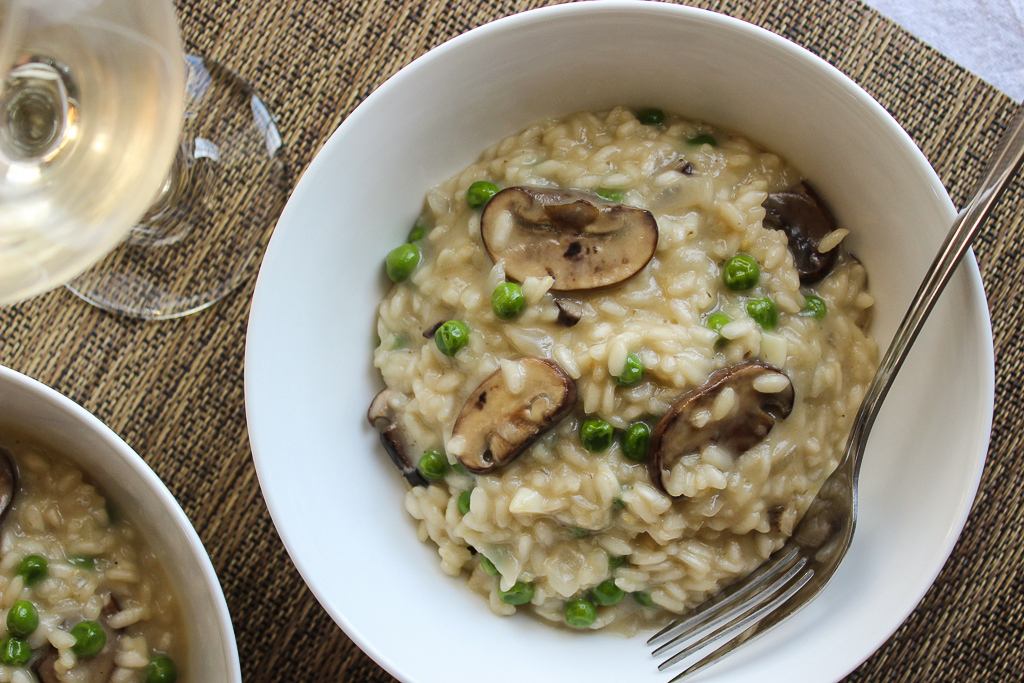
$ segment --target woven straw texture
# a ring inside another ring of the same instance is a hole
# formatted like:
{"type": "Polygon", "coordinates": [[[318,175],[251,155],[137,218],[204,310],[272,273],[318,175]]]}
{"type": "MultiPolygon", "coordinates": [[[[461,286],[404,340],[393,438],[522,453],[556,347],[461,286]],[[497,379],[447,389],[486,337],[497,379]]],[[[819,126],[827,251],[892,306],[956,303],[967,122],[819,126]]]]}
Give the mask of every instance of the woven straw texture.
{"type": "MultiPolygon", "coordinates": [[[[243,357],[246,321],[253,279],[208,311],[172,322],[142,323],[105,314],[61,289],[0,312],[0,362],[55,387],[96,414],[141,453],[174,492],[205,542],[222,582],[233,617],[245,681],[393,681],[339,630],[305,587],[286,554],[262,500],[248,445],[243,403],[243,357]]],[[[975,246],[993,314],[997,368],[996,414],[988,463],[974,510],[949,562],[919,607],[881,649],[845,680],[852,681],[1017,681],[1024,675],[1024,478],[1024,410],[1016,396],[1024,380],[1024,286],[1024,218],[1024,184],[1015,181],[975,246]]],[[[537,1],[397,0],[178,0],[186,45],[223,62],[252,81],[280,120],[292,184],[330,134],[359,102],[401,67],[446,39],[494,19],[546,3],[537,1]]],[[[824,0],[705,0],[696,4],[753,22],[807,47],[853,78],[894,115],[931,160],[955,202],[961,204],[1015,105],[1007,98],[859,2],[824,0]]]]}

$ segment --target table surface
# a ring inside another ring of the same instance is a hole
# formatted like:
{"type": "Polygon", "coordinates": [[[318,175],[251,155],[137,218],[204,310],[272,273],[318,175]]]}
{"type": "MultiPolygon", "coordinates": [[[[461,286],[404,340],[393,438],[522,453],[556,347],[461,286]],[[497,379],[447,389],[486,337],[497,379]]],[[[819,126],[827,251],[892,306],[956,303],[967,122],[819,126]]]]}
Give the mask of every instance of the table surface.
{"type": "MultiPolygon", "coordinates": [[[[337,628],[304,585],[274,529],[261,496],[247,439],[243,400],[243,355],[252,280],[206,312],[171,322],[139,322],[103,313],[61,289],[0,312],[0,362],[41,380],[85,406],[130,443],[148,461],[176,495],[209,550],[232,612],[245,681],[393,681],[337,628]]],[[[996,412],[989,459],[974,510],[948,564],[920,605],[890,640],[846,681],[1018,680],[1024,667],[1024,607],[1020,598],[1024,574],[1023,408],[1015,396],[1024,379],[1024,338],[1016,315],[1024,306],[1022,246],[1024,189],[1018,179],[998,205],[997,212],[975,244],[993,314],[997,368],[996,412]]],[[[278,117],[293,184],[328,136],[363,98],[401,67],[435,45],[484,22],[545,3],[534,0],[506,0],[484,3],[461,0],[272,0],[255,4],[236,0],[178,0],[186,45],[222,61],[254,82],[278,117]]],[[[895,116],[929,157],[957,205],[967,195],[1014,105],[1007,98],[857,0],[703,0],[697,4],[759,24],[809,48],[857,81],[895,116]]]]}
{"type": "Polygon", "coordinates": [[[1024,101],[1024,0],[866,0],[867,4],[893,20],[916,36],[1002,91],[1018,102],[1024,101]]]}

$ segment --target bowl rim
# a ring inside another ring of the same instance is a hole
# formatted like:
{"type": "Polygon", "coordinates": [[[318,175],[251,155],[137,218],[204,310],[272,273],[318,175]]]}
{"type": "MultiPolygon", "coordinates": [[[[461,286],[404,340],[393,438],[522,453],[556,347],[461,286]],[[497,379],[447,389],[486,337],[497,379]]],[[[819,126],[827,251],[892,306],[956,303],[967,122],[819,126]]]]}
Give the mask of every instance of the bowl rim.
{"type": "MultiPolygon", "coordinates": [[[[284,237],[278,235],[280,227],[290,222],[290,205],[305,194],[305,175],[318,175],[332,149],[341,144],[341,136],[393,90],[399,88],[417,71],[472,42],[486,39],[492,32],[512,30],[519,26],[579,13],[594,14],[623,12],[648,14],[715,24],[747,35],[789,55],[812,63],[832,80],[834,86],[866,110],[913,160],[946,212],[950,225],[957,212],[944,186],[928,160],[910,136],[885,108],[846,74],[808,49],[757,25],[728,15],[690,6],[643,0],[597,0],[536,8],[499,18],[471,29],[436,46],[407,64],[387,79],[364,99],[329,136],[301,175],[274,231],[264,256],[264,263],[284,237]]],[[[985,399],[982,406],[984,437],[980,442],[976,466],[957,511],[956,532],[948,535],[940,551],[941,558],[908,609],[900,610],[899,620],[893,628],[878,630],[870,649],[852,659],[844,674],[849,674],[879,649],[918,606],[945,565],[965,525],[977,494],[987,457],[994,412],[995,373],[991,320],[979,266],[971,248],[962,260],[970,295],[981,316],[981,354],[986,372],[979,380],[985,399]]],[[[254,418],[251,396],[253,361],[247,340],[244,373],[246,412],[254,464],[268,510],[290,558],[306,584],[333,621],[369,656],[386,671],[404,681],[413,681],[406,671],[400,669],[356,628],[346,615],[331,607],[324,597],[326,590],[308,568],[280,522],[288,503],[271,487],[265,487],[262,482],[270,480],[266,455],[261,456],[262,428],[254,418]]],[[[252,297],[247,336],[259,331],[264,315],[262,290],[267,286],[261,266],[252,297]]]]}
{"type": "Polygon", "coordinates": [[[134,449],[96,416],[71,399],[45,384],[13,369],[0,365],[0,384],[8,383],[21,386],[85,426],[89,430],[100,437],[122,461],[140,476],[150,493],[159,503],[159,509],[171,519],[178,534],[185,538],[201,570],[197,579],[205,583],[209,593],[214,597],[212,607],[219,629],[230,681],[237,683],[242,683],[237,644],[227,603],[211,560],[196,530],[173,495],[156,473],[134,449]]]}

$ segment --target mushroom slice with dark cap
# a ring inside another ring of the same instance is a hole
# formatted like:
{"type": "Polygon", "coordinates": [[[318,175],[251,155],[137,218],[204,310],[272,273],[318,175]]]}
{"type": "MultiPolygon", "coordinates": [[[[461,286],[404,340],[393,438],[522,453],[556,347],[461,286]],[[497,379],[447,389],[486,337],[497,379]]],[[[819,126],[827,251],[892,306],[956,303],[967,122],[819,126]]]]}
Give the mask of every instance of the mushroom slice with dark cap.
{"type": "Polygon", "coordinates": [[[454,425],[451,441],[461,438],[464,442],[455,454],[460,463],[468,470],[477,473],[486,473],[508,464],[571,411],[577,400],[577,390],[574,381],[559,365],[547,359],[532,357],[526,357],[515,361],[519,375],[514,382],[516,391],[506,380],[505,370],[500,369],[487,377],[467,399],[454,425]]]}
{"type": "Polygon", "coordinates": [[[440,320],[432,325],[428,328],[423,331],[422,337],[433,340],[437,331],[447,320],[440,320]]]}
{"type": "Polygon", "coordinates": [[[594,195],[578,191],[527,187],[509,187],[491,197],[481,217],[481,234],[485,248],[495,263],[501,263],[508,277],[521,282],[527,277],[554,277],[553,291],[588,290],[622,282],[640,271],[652,258],[658,242],[658,226],[652,214],[644,209],[599,201],[594,195]]]}
{"type": "Polygon", "coordinates": [[[17,471],[15,467],[13,454],[5,447],[0,446],[0,523],[4,519],[10,509],[17,489],[18,481],[17,471]]]}
{"type": "Polygon", "coordinates": [[[665,485],[672,469],[681,458],[699,453],[702,446],[714,444],[737,457],[757,444],[769,433],[777,420],[787,418],[793,408],[794,390],[787,376],[776,367],[761,361],[748,361],[714,372],[706,383],[681,397],[659,421],[652,432],[648,465],[650,478],[659,489],[672,496],[665,485]],[[711,419],[717,401],[727,389],[733,391],[731,409],[718,420],[711,419]]]}
{"type": "MultiPolygon", "coordinates": [[[[108,683],[116,668],[116,645],[108,635],[107,643],[101,652],[93,657],[79,660],[76,664],[74,670],[80,678],[74,679],[100,683],[108,683]]],[[[58,678],[55,666],[58,658],[57,651],[48,644],[44,654],[32,667],[40,683],[61,683],[62,679],[58,678]]]]}
{"type": "Polygon", "coordinates": [[[766,212],[763,222],[764,227],[783,231],[787,236],[790,250],[802,284],[812,284],[822,279],[830,273],[836,260],[836,249],[823,253],[818,250],[821,240],[836,229],[835,220],[828,208],[809,185],[802,183],[791,189],[769,194],[762,205],[766,212]]]}
{"type": "Polygon", "coordinates": [[[583,304],[579,302],[563,299],[559,299],[554,302],[558,312],[556,322],[560,325],[566,327],[574,327],[581,319],[584,312],[583,304]]]}
{"type": "MultiPolygon", "coordinates": [[[[108,593],[99,617],[98,622],[103,629],[106,639],[105,643],[100,652],[91,657],[81,658],[75,663],[76,680],[84,680],[93,683],[108,683],[116,668],[117,638],[124,630],[110,627],[109,618],[121,611],[121,606],[114,593],[108,593]]],[[[57,677],[55,666],[58,658],[57,651],[48,644],[42,655],[31,667],[41,683],[60,683],[61,679],[57,677]]],[[[70,630],[70,622],[65,621],[64,630],[70,630]]]]}
{"type": "Polygon", "coordinates": [[[61,683],[57,676],[55,667],[58,657],[56,649],[48,644],[43,655],[32,666],[34,673],[41,683],[61,683]]]}
{"type": "Polygon", "coordinates": [[[391,401],[398,393],[390,389],[384,389],[375,396],[368,410],[367,417],[371,425],[380,431],[380,440],[390,458],[411,486],[428,486],[429,483],[408,457],[408,446],[400,428],[395,419],[391,401]]]}

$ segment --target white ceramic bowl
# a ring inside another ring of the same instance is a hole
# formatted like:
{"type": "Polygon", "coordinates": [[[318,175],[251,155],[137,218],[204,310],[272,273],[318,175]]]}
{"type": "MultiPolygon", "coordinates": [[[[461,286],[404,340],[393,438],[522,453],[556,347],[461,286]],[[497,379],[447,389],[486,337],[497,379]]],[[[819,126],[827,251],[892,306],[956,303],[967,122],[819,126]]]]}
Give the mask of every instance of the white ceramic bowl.
{"type": "MultiPolygon", "coordinates": [[[[943,186],[910,138],[879,104],[829,64],[774,34],[720,15],[668,4],[610,0],[535,10],[478,28],[435,49],[400,71],[361,104],[330,138],[299,182],[278,224],[262,265],[251,310],[246,355],[246,401],[250,437],[263,493],[279,531],[299,571],[332,617],[371,656],[400,680],[432,683],[476,677],[489,681],[664,681],[641,638],[563,632],[522,617],[493,617],[482,599],[440,571],[435,547],[419,543],[403,504],[404,482],[388,461],[365,419],[366,406],[382,384],[370,361],[377,305],[385,290],[381,264],[386,253],[405,238],[428,188],[469,165],[485,147],[541,117],[624,105],[657,107],[738,130],[792,161],[814,183],[850,234],[847,245],[867,266],[877,304],[873,331],[884,349],[955,213],[943,186]]],[[[834,580],[820,597],[794,618],[702,676],[713,681],[836,681],[863,661],[893,632],[922,597],[950,553],[973,501],[987,449],[993,402],[993,356],[986,302],[975,260],[969,256],[939,303],[895,385],[872,434],[861,479],[861,521],[851,551],[834,580]]]]}
{"type": "Polygon", "coordinates": [[[176,500],[149,466],[118,436],[84,408],[41,383],[8,368],[0,367],[0,426],[9,425],[73,460],[142,533],[167,572],[183,611],[189,644],[187,663],[179,668],[179,681],[194,683],[242,683],[234,634],[226,603],[213,567],[200,539],[176,500]]]}

